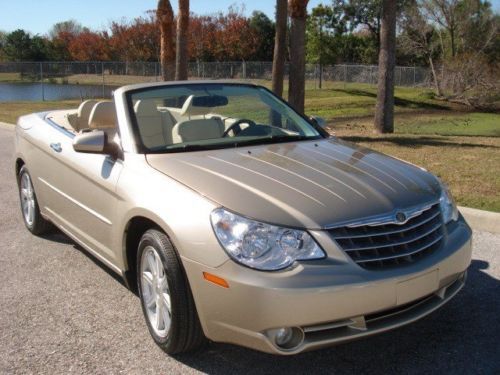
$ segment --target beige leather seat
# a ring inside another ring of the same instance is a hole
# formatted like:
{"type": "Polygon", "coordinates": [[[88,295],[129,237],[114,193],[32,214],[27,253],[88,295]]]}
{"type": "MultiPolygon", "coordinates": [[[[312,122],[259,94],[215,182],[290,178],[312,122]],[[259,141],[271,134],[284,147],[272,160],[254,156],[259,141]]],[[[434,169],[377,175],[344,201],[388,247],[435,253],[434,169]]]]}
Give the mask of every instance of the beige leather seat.
{"type": "Polygon", "coordinates": [[[139,131],[143,142],[146,147],[151,148],[172,144],[172,130],[174,125],[174,121],[168,111],[159,112],[155,100],[138,100],[134,107],[139,127],[139,131]]]}
{"type": "Polygon", "coordinates": [[[91,112],[89,117],[88,128],[93,129],[103,130],[107,133],[110,140],[115,139],[115,135],[117,134],[117,119],[115,107],[114,103],[109,101],[100,101],[95,104],[91,112]]]}
{"type": "Polygon", "coordinates": [[[224,132],[224,125],[221,119],[216,117],[207,118],[206,115],[211,112],[212,108],[204,107],[199,107],[193,106],[193,101],[194,95],[191,95],[186,101],[183,106],[180,115],[184,118],[188,119],[181,121],[174,126],[172,133],[173,143],[180,143],[200,140],[220,138],[224,132]]]}
{"type": "Polygon", "coordinates": [[[98,102],[97,100],[86,100],[80,104],[77,111],[77,115],[76,120],[73,124],[74,130],[79,131],[83,129],[88,128],[89,120],[91,112],[94,107],[98,102]]]}

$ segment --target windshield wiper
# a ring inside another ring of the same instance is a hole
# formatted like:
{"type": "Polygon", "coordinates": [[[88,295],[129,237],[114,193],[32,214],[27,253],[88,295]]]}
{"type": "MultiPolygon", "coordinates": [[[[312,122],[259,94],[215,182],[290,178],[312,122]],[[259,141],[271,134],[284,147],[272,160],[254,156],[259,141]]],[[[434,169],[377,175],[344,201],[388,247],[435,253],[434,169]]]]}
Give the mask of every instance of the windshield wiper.
{"type": "Polygon", "coordinates": [[[285,142],[289,142],[305,140],[309,140],[316,139],[316,137],[307,136],[303,135],[272,135],[266,137],[239,141],[234,143],[234,146],[237,147],[252,145],[267,144],[285,142]]]}
{"type": "MultiPolygon", "coordinates": [[[[174,147],[158,149],[153,151],[153,153],[173,153],[180,152],[199,151],[216,149],[225,146],[221,144],[199,145],[201,144],[186,144],[184,145],[177,145],[174,147]]],[[[231,145],[228,146],[231,147],[231,145]]]]}
{"type": "Polygon", "coordinates": [[[289,142],[304,140],[311,140],[319,138],[319,137],[300,135],[273,135],[260,138],[255,138],[247,140],[239,139],[235,138],[234,142],[207,144],[206,145],[200,144],[193,144],[175,145],[174,147],[164,148],[158,148],[150,151],[150,153],[173,153],[182,152],[199,151],[238,147],[253,145],[270,144],[274,143],[289,142]]]}

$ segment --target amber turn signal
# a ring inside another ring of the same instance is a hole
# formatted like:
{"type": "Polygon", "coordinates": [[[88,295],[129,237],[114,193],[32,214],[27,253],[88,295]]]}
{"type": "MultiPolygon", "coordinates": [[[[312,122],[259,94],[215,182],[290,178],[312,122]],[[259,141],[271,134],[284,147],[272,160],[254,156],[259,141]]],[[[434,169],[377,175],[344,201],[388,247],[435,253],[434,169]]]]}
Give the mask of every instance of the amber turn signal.
{"type": "Polygon", "coordinates": [[[205,272],[203,272],[203,275],[206,280],[211,282],[215,284],[225,288],[229,288],[229,286],[226,280],[215,275],[205,272]]]}

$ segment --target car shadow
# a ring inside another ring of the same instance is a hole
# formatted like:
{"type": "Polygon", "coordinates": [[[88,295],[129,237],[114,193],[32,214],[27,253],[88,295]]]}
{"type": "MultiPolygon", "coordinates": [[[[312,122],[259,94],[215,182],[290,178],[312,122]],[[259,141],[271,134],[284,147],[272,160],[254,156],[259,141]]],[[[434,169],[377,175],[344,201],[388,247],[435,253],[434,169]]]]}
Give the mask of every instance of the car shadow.
{"type": "MultiPolygon", "coordinates": [[[[121,277],[98,258],[78,244],[69,237],[64,233],[57,228],[53,227],[49,232],[40,237],[46,240],[72,246],[76,250],[80,252],[120,284],[127,289],[130,290],[126,284],[122,277],[121,277]]],[[[135,294],[132,290],[131,292],[135,294]]]]}

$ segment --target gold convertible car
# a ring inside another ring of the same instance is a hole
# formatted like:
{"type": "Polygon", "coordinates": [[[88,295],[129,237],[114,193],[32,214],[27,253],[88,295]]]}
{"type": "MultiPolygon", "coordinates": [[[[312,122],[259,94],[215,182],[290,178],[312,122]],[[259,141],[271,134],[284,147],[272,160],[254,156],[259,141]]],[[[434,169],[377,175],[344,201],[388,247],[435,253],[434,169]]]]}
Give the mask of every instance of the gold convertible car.
{"type": "Polygon", "coordinates": [[[306,118],[262,86],[229,82],[194,82],[131,85],[115,90],[112,101],[84,101],[78,109],[31,114],[20,118],[16,130],[16,168],[22,213],[27,229],[37,236],[55,226],[125,279],[128,286],[139,294],[146,323],[155,342],[169,354],[192,350],[209,341],[232,343],[274,354],[293,354],[380,333],[414,321],[441,307],[463,287],[471,257],[471,230],[460,215],[444,183],[424,169],[328,135],[319,118],[306,118]]]}

